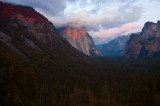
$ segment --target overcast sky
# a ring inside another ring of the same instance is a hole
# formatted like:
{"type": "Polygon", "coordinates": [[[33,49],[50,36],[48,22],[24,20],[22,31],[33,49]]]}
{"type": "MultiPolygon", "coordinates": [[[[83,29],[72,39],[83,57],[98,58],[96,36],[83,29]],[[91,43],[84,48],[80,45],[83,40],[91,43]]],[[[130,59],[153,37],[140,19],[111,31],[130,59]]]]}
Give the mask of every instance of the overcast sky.
{"type": "Polygon", "coordinates": [[[19,4],[31,6],[44,15],[57,27],[60,27],[64,25],[64,24],[71,23],[71,22],[76,25],[81,25],[86,26],[89,33],[94,39],[95,43],[98,44],[105,43],[120,35],[141,31],[142,27],[143,27],[144,23],[148,21],[157,22],[157,20],[160,20],[160,0],[0,0],[6,2],[19,4]]]}

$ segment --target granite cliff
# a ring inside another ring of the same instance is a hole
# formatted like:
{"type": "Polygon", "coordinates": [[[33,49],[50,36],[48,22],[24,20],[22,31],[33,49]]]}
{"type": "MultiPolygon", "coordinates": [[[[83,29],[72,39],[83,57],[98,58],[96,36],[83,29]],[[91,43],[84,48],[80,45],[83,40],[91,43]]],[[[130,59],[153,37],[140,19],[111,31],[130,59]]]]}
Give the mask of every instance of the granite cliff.
{"type": "Polygon", "coordinates": [[[70,25],[67,25],[58,29],[60,34],[74,47],[85,54],[89,56],[100,56],[101,54],[97,48],[96,47],[91,36],[87,33],[86,28],[82,26],[79,27],[75,26],[68,24],[70,25]]]}
{"type": "Polygon", "coordinates": [[[128,58],[148,58],[160,56],[160,45],[159,47],[160,43],[160,21],[156,22],[158,23],[149,22],[145,23],[144,27],[143,28],[141,33],[139,34],[132,34],[129,41],[127,43],[125,51],[125,57],[128,58]]]}

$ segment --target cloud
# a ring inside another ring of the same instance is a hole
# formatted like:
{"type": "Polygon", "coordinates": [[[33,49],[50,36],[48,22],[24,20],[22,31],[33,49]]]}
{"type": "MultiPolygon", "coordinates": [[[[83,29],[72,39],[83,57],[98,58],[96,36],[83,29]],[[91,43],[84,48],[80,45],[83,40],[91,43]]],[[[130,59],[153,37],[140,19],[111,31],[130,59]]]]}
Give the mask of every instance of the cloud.
{"type": "Polygon", "coordinates": [[[75,23],[75,25],[79,25],[86,26],[86,27],[90,34],[97,42],[94,43],[102,43],[107,42],[112,39],[121,34],[138,28],[138,24],[131,24],[129,23],[133,23],[140,19],[143,13],[143,9],[135,3],[137,3],[136,0],[91,0],[81,1],[83,0],[79,0],[74,2],[74,6],[73,4],[68,4],[67,8],[64,11],[64,12],[63,16],[54,16],[50,18],[54,24],[58,27],[65,25],[63,24],[71,23],[75,23]]]}
{"type": "Polygon", "coordinates": [[[100,31],[96,32],[90,32],[94,35],[92,36],[98,40],[95,40],[97,44],[100,43],[105,43],[111,40],[112,39],[113,39],[118,36],[129,31],[134,30],[139,28],[139,25],[134,23],[130,24],[126,24],[119,28],[104,29],[100,29],[100,31]]]}
{"type": "Polygon", "coordinates": [[[151,2],[155,2],[153,1],[160,2],[159,0],[148,0],[151,2]]]}
{"type": "MultiPolygon", "coordinates": [[[[53,22],[53,23],[56,27],[60,27],[66,24],[71,23],[76,26],[86,26],[87,30],[87,31],[92,32],[91,35],[94,34],[93,37],[97,37],[101,38],[104,36],[101,31],[107,31],[122,27],[122,26],[126,24],[135,22],[142,17],[143,9],[138,5],[137,4],[137,0],[13,0],[0,0],[1,1],[26,5],[34,7],[35,9],[42,13],[49,18],[49,20],[53,22]]],[[[114,35],[111,32],[110,38],[113,38],[114,35]]]]}
{"type": "Polygon", "coordinates": [[[90,0],[13,0],[2,0],[0,1],[15,3],[31,6],[37,9],[41,12],[45,14],[56,26],[60,26],[67,23],[68,22],[77,22],[86,25],[86,26],[88,29],[89,30],[98,30],[103,27],[104,28],[111,28],[123,25],[124,24],[138,20],[141,16],[143,12],[141,8],[135,4],[137,0],[90,0]]]}
{"type": "Polygon", "coordinates": [[[57,15],[63,12],[66,7],[67,2],[71,2],[75,0],[0,0],[0,1],[12,3],[24,5],[30,6],[35,8],[38,9],[44,13],[48,15],[57,15]]]}
{"type": "Polygon", "coordinates": [[[98,10],[96,10],[96,13],[89,13],[93,10],[88,10],[84,8],[84,9],[77,11],[74,14],[73,10],[72,12],[65,12],[63,16],[60,16],[56,17],[54,15],[51,19],[56,26],[59,27],[65,25],[63,24],[72,23],[70,22],[74,23],[74,21],[77,25],[77,22],[81,24],[79,25],[83,25],[86,26],[89,31],[92,30],[96,31],[101,29],[102,28],[108,29],[111,28],[122,26],[124,24],[133,22],[138,20],[141,16],[143,12],[141,8],[133,5],[131,6],[124,4],[123,5],[114,9],[111,7],[106,9],[106,7],[102,7],[98,10]]]}

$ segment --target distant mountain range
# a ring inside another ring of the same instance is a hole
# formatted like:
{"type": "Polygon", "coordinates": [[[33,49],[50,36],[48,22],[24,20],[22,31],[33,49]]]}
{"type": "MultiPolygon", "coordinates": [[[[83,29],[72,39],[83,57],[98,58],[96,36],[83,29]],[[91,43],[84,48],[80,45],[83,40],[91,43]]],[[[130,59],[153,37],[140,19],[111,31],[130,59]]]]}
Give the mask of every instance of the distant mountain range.
{"type": "Polygon", "coordinates": [[[160,21],[157,21],[157,23],[150,22],[146,22],[141,32],[132,34],[128,36],[124,36],[118,37],[114,39],[108,43],[107,44],[97,45],[97,47],[102,54],[102,55],[107,56],[123,56],[127,58],[145,58],[160,57],[160,21]]]}
{"type": "Polygon", "coordinates": [[[124,34],[124,36],[120,36],[116,38],[105,44],[97,45],[97,47],[104,57],[105,56],[124,56],[124,55],[126,44],[130,37],[130,35],[125,36],[124,34]]]}

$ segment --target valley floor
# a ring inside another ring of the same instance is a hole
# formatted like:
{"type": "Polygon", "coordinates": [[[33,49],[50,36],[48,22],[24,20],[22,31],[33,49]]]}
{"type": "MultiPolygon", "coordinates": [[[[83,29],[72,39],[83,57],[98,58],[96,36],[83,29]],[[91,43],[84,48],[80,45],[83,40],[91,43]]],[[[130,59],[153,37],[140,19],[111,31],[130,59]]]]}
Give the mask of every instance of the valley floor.
{"type": "Polygon", "coordinates": [[[31,62],[28,62],[22,58],[18,54],[7,47],[1,41],[0,44],[0,94],[0,105],[31,105],[35,106],[39,105],[50,106],[121,106],[119,105],[128,106],[160,106],[160,59],[129,60],[121,58],[100,58],[92,59],[93,62],[87,63],[68,61],[61,59],[62,60],[55,59],[54,61],[50,61],[46,58],[37,56],[35,60],[31,62]]]}

